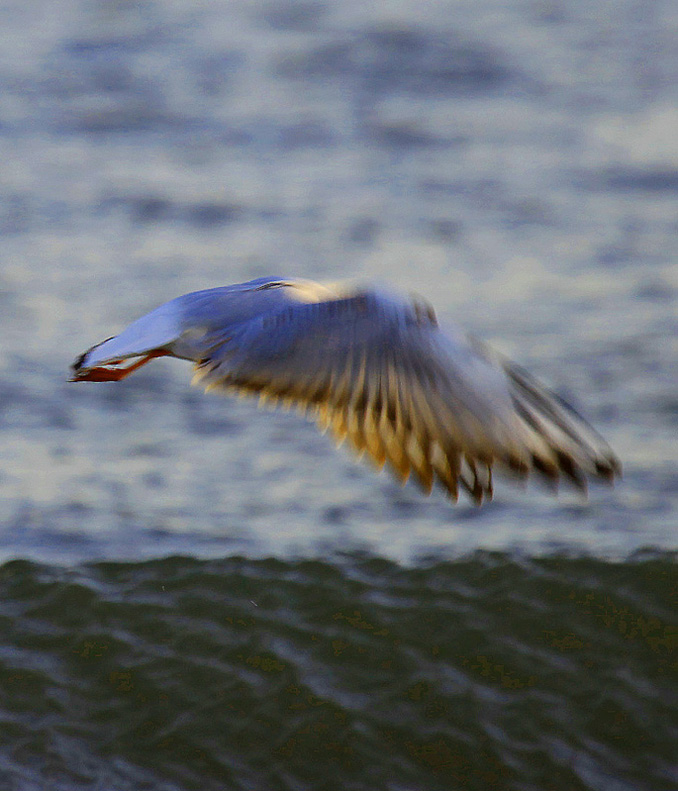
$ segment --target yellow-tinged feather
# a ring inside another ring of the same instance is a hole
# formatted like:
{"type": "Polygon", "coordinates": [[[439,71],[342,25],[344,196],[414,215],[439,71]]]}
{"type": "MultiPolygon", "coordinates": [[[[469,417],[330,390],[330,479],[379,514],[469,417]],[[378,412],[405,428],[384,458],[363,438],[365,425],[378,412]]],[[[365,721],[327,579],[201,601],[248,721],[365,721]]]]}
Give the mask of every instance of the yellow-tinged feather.
{"type": "Polygon", "coordinates": [[[406,450],[409,462],[423,490],[429,495],[433,485],[434,477],[433,468],[427,454],[414,434],[410,434],[407,439],[406,450]]]}
{"type": "Polygon", "coordinates": [[[331,426],[337,445],[340,446],[345,441],[348,431],[346,416],[343,410],[337,409],[331,413],[331,426]]]}
{"type": "Polygon", "coordinates": [[[365,411],[363,418],[363,430],[367,449],[371,457],[379,468],[383,467],[386,459],[386,455],[377,424],[371,411],[365,411]]]}

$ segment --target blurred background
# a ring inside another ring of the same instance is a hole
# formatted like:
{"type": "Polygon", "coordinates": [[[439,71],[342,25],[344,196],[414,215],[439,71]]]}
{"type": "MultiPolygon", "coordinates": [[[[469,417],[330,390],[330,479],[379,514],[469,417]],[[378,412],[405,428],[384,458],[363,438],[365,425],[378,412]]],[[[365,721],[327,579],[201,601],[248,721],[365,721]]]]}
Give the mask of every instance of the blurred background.
{"type": "Polygon", "coordinates": [[[672,1],[440,0],[367,3],[350,0],[34,0],[30,3],[0,2],[0,575],[0,772],[8,789],[463,789],[676,789],[676,526],[678,522],[678,46],[678,8],[672,1]],[[589,499],[497,484],[494,503],[479,509],[399,486],[341,451],[302,419],[189,388],[190,365],[161,359],[119,385],[68,384],[68,366],[79,353],[174,295],[264,275],[385,282],[428,298],[439,312],[511,356],[572,402],[610,442],[623,462],[624,478],[615,489],[593,488],[589,499]]]}

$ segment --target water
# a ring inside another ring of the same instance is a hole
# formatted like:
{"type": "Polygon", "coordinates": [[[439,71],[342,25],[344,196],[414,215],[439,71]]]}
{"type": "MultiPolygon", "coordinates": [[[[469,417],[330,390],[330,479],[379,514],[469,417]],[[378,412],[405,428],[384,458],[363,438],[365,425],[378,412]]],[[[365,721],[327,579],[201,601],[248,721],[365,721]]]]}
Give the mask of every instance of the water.
{"type": "Polygon", "coordinates": [[[646,555],[620,565],[588,559],[517,560],[502,554],[479,553],[461,561],[427,563],[413,570],[375,557],[348,556],[295,562],[234,557],[209,561],[177,556],[143,563],[95,563],[67,570],[15,560],[0,570],[4,630],[0,643],[4,739],[0,759],[16,788],[215,789],[233,788],[422,789],[675,789],[676,688],[676,558],[646,555]]]}
{"type": "Polygon", "coordinates": [[[672,2],[551,2],[305,3],[39,1],[2,4],[3,46],[0,56],[0,580],[0,788],[21,789],[357,788],[676,789],[675,547],[678,518],[678,267],[676,263],[678,167],[678,11],[672,2]],[[295,415],[271,413],[189,388],[189,366],[161,359],[119,385],[67,384],[67,368],[77,354],[163,301],[187,291],[280,273],[327,280],[355,277],[418,292],[434,303],[441,320],[455,320],[525,366],[569,399],[608,439],[622,460],[625,477],[615,489],[593,488],[587,502],[564,490],[556,500],[532,485],[524,492],[499,481],[494,503],[480,509],[403,488],[350,458],[295,415]]]}

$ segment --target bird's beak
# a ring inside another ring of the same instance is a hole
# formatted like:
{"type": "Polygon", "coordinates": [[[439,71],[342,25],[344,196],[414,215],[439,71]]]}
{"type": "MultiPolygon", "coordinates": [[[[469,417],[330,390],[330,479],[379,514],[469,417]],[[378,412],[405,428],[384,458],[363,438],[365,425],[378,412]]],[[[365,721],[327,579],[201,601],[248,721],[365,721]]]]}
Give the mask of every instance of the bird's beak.
{"type": "Polygon", "coordinates": [[[130,364],[123,366],[124,360],[108,360],[105,365],[89,367],[83,365],[87,352],[77,358],[72,366],[73,376],[67,381],[74,382],[90,381],[100,382],[120,381],[151,360],[169,354],[163,350],[155,350],[144,355],[130,364]]]}

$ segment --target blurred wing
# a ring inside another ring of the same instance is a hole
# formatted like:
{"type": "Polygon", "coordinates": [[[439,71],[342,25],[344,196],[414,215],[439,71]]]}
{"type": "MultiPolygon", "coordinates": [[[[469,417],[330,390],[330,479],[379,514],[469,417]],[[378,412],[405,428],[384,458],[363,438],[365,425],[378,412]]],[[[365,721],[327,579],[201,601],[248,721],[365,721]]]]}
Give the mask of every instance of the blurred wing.
{"type": "Polygon", "coordinates": [[[619,467],[606,443],[570,408],[519,369],[459,333],[445,334],[438,328],[433,311],[425,305],[398,301],[371,290],[345,298],[315,303],[294,303],[213,337],[197,367],[194,380],[206,386],[261,395],[262,399],[297,404],[310,411],[322,429],[330,428],[340,442],[347,438],[357,453],[368,455],[380,467],[386,462],[404,483],[412,472],[428,493],[436,478],[456,500],[460,482],[478,504],[492,493],[492,466],[498,464],[524,477],[532,469],[555,481],[562,472],[583,489],[586,475],[612,479],[619,467]]]}
{"type": "MultiPolygon", "coordinates": [[[[214,337],[218,338],[263,315],[278,311],[287,304],[308,301],[319,301],[336,295],[327,288],[311,281],[295,279],[257,278],[245,283],[188,293],[169,301],[130,324],[121,333],[93,346],[77,358],[73,366],[75,381],[92,380],[91,369],[101,366],[110,366],[125,360],[146,355],[150,358],[164,354],[191,360],[200,359],[206,346],[210,345],[214,337]]],[[[136,366],[117,370],[123,374],[136,369],[136,366]]],[[[114,379],[116,370],[108,370],[114,379]]],[[[99,374],[106,375],[106,370],[100,369],[99,374]]]]}

